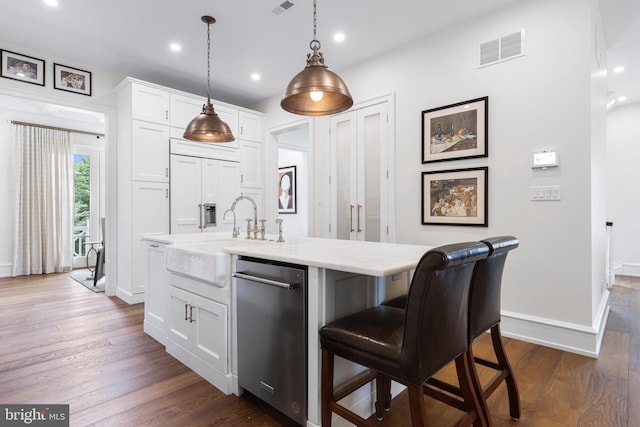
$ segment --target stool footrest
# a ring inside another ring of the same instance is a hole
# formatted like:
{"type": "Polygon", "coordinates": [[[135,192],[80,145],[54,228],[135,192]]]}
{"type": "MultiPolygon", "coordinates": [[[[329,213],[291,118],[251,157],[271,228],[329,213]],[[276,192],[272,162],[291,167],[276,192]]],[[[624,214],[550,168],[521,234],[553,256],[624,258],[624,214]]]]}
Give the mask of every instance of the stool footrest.
{"type": "Polygon", "coordinates": [[[333,394],[335,400],[337,401],[358,389],[364,385],[374,380],[378,373],[372,369],[368,369],[335,388],[333,394]]]}

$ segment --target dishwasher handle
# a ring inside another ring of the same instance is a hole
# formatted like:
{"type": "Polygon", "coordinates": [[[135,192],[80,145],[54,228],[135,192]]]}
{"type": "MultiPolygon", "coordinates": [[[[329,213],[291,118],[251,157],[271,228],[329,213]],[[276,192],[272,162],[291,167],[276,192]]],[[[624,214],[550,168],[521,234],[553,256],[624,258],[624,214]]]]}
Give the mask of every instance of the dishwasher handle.
{"type": "Polygon", "coordinates": [[[236,272],[231,275],[236,278],[243,279],[259,283],[282,288],[289,290],[295,290],[300,285],[297,283],[289,283],[268,279],[247,274],[239,272],[236,272]]]}

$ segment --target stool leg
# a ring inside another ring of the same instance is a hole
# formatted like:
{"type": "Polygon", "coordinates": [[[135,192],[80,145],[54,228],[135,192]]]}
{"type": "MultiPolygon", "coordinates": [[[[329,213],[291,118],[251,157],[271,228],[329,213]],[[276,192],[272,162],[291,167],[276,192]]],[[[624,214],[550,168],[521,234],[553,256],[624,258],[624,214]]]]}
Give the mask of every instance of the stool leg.
{"type": "Polygon", "coordinates": [[[473,385],[473,381],[471,377],[470,359],[467,351],[455,359],[456,369],[461,393],[466,407],[466,412],[469,418],[473,419],[473,427],[485,427],[486,423],[485,416],[480,404],[480,397],[478,397],[473,385]]]}
{"type": "Polygon", "coordinates": [[[427,417],[426,412],[426,406],[424,400],[423,394],[422,387],[416,387],[412,385],[407,386],[409,400],[412,424],[413,427],[428,427],[427,417]]]}
{"type": "Polygon", "coordinates": [[[466,355],[467,363],[469,370],[472,388],[478,401],[478,409],[481,413],[477,415],[483,418],[486,426],[491,427],[492,425],[492,421],[487,403],[483,392],[483,388],[478,376],[473,353],[472,347],[470,344],[466,355]]]}
{"type": "Polygon", "coordinates": [[[391,385],[391,379],[387,376],[379,373],[376,377],[376,400],[375,404],[376,412],[376,416],[377,420],[382,420],[384,415],[384,411],[388,411],[390,409],[391,399],[391,395],[390,391],[391,385]]]}
{"type": "Polygon", "coordinates": [[[333,398],[333,387],[334,365],[334,354],[322,349],[321,383],[321,423],[322,427],[331,427],[332,421],[332,412],[329,405],[333,398]]]}
{"type": "Polygon", "coordinates": [[[514,419],[518,420],[520,417],[520,405],[519,392],[515,380],[511,366],[505,353],[501,337],[500,327],[498,323],[491,328],[492,342],[498,363],[503,371],[506,371],[506,376],[505,381],[507,386],[510,411],[510,416],[514,419]]]}

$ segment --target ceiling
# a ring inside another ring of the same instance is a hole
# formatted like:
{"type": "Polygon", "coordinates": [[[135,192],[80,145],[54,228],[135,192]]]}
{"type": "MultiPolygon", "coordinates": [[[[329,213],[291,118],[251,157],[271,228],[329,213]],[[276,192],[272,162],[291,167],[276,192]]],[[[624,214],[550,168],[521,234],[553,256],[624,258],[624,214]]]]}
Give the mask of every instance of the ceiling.
{"type": "MultiPolygon", "coordinates": [[[[165,0],[58,0],[59,6],[50,8],[41,0],[3,0],[0,9],[0,41],[68,60],[70,66],[97,67],[193,93],[206,95],[207,52],[206,47],[206,25],[199,19],[203,15],[212,15],[218,20],[211,28],[212,98],[248,107],[260,100],[283,92],[290,79],[304,67],[313,28],[311,0],[288,0],[294,5],[285,10],[279,6],[285,0],[191,0],[187,1],[165,0]],[[168,45],[173,42],[182,44],[181,52],[172,52],[168,45]],[[260,81],[250,80],[251,73],[261,73],[260,81]]],[[[317,31],[327,65],[336,71],[509,3],[516,0],[411,0],[394,3],[384,0],[318,0],[317,31]],[[333,34],[339,31],[345,32],[346,40],[340,44],[333,41],[333,34]]],[[[609,65],[625,64],[626,71],[609,79],[611,92],[629,97],[627,102],[640,102],[640,3],[636,0],[600,0],[607,46],[609,65]]]]}

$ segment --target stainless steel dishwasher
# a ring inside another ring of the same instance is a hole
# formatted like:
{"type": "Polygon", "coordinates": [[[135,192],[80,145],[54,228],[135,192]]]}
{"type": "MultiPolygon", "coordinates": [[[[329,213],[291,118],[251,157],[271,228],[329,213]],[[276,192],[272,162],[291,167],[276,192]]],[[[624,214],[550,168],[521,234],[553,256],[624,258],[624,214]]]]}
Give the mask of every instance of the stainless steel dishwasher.
{"type": "Polygon", "coordinates": [[[307,410],[307,267],[254,258],[241,257],[236,265],[237,327],[238,367],[238,384],[243,388],[302,425],[306,424],[307,410]]]}

